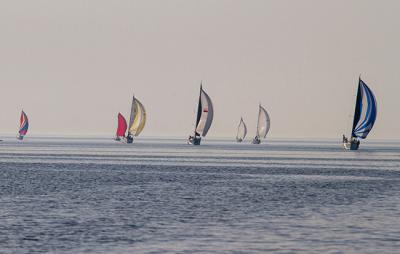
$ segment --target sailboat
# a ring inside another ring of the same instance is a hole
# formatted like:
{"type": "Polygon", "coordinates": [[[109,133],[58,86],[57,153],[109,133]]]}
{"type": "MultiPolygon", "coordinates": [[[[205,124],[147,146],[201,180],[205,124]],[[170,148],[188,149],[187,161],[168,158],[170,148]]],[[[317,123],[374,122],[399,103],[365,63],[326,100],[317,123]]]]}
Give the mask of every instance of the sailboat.
{"type": "Polygon", "coordinates": [[[241,117],[240,122],[237,129],[236,141],[238,142],[242,142],[246,136],[247,134],[247,127],[243,120],[243,117],[242,119],[241,117]]]}
{"type": "Polygon", "coordinates": [[[196,145],[200,145],[201,139],[201,137],[205,137],[207,134],[211,126],[213,119],[213,105],[211,100],[207,93],[202,89],[202,83],[200,86],[200,92],[197,113],[195,128],[193,136],[189,136],[188,143],[189,144],[196,145]]]}
{"type": "Polygon", "coordinates": [[[351,135],[351,138],[349,139],[343,134],[343,145],[345,149],[350,150],[358,150],[360,143],[360,139],[365,139],[369,133],[372,129],[376,120],[377,114],[377,103],[374,95],[370,88],[359,77],[359,81],[357,94],[353,124],[351,135]]]}
{"type": "Polygon", "coordinates": [[[29,123],[28,118],[25,112],[22,110],[20,118],[20,120],[19,135],[17,137],[18,140],[23,140],[24,136],[27,134],[29,126],[29,123]]]}
{"type": "Polygon", "coordinates": [[[270,128],[270,118],[266,110],[260,104],[259,107],[259,111],[257,125],[257,130],[256,135],[252,142],[254,144],[260,144],[261,142],[261,138],[265,138],[270,128]]]}
{"type": "Polygon", "coordinates": [[[141,133],[144,128],[146,121],[146,111],[142,103],[137,99],[133,96],[131,109],[129,126],[128,133],[126,140],[127,143],[132,143],[134,138],[132,137],[137,136],[141,133]]]}
{"type": "Polygon", "coordinates": [[[124,117],[121,113],[118,113],[118,126],[117,128],[115,140],[118,141],[125,140],[125,135],[127,128],[127,123],[124,117]]]}

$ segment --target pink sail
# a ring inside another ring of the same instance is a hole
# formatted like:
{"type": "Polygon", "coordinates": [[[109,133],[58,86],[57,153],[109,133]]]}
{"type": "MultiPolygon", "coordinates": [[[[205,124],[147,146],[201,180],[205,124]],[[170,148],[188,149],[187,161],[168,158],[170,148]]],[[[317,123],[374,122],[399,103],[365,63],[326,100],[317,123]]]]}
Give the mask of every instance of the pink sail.
{"type": "Polygon", "coordinates": [[[118,126],[116,134],[117,137],[124,137],[125,135],[125,133],[127,129],[127,123],[124,117],[120,112],[118,115],[118,126]]]}
{"type": "Polygon", "coordinates": [[[19,132],[20,136],[25,136],[27,133],[28,132],[29,124],[28,118],[25,112],[23,111],[21,112],[20,121],[20,127],[19,132]]]}

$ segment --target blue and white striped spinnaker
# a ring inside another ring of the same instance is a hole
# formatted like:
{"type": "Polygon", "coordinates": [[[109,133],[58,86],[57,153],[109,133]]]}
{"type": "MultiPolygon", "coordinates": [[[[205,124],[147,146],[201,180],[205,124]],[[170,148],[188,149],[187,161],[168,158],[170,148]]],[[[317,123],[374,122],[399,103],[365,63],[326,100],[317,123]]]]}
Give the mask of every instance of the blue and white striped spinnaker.
{"type": "Polygon", "coordinates": [[[356,105],[354,117],[352,133],[352,137],[357,138],[365,139],[369,133],[372,129],[376,119],[377,115],[377,103],[374,95],[368,86],[359,78],[359,83],[357,95],[356,105]]]}

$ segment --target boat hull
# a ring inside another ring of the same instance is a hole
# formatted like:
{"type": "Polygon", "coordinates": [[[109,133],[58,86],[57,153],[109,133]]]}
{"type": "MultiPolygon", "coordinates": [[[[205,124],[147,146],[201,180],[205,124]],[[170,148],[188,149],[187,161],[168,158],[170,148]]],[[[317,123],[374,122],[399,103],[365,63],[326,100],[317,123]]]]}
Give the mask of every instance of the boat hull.
{"type": "Polygon", "coordinates": [[[133,137],[131,136],[127,136],[126,139],[126,143],[131,144],[129,143],[133,143],[133,137]]]}
{"type": "Polygon", "coordinates": [[[347,150],[358,150],[360,142],[358,141],[357,141],[353,140],[355,141],[343,142],[343,147],[347,150]]]}
{"type": "Polygon", "coordinates": [[[239,143],[240,143],[244,140],[239,138],[238,138],[235,140],[239,143]]]}
{"type": "Polygon", "coordinates": [[[18,141],[19,140],[23,140],[24,136],[18,135],[20,136],[17,136],[18,141]]]}
{"type": "Polygon", "coordinates": [[[253,139],[252,144],[260,144],[261,142],[261,140],[259,139],[253,139]]]}
{"type": "Polygon", "coordinates": [[[191,137],[189,138],[187,143],[191,145],[200,145],[201,141],[201,137],[197,136],[195,137],[191,137]]]}

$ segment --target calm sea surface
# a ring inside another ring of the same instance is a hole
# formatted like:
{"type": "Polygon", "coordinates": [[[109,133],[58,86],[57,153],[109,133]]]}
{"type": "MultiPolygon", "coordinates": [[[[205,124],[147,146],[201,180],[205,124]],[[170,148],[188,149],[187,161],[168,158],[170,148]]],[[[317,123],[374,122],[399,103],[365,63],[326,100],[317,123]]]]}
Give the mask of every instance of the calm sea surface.
{"type": "Polygon", "coordinates": [[[198,147],[185,145],[185,140],[141,139],[131,146],[105,139],[68,139],[28,138],[22,143],[10,138],[0,143],[0,253],[245,253],[400,253],[400,143],[371,142],[362,144],[359,151],[344,151],[338,142],[328,141],[305,142],[301,141],[277,140],[262,145],[239,144],[229,141],[206,140],[198,147]]]}

